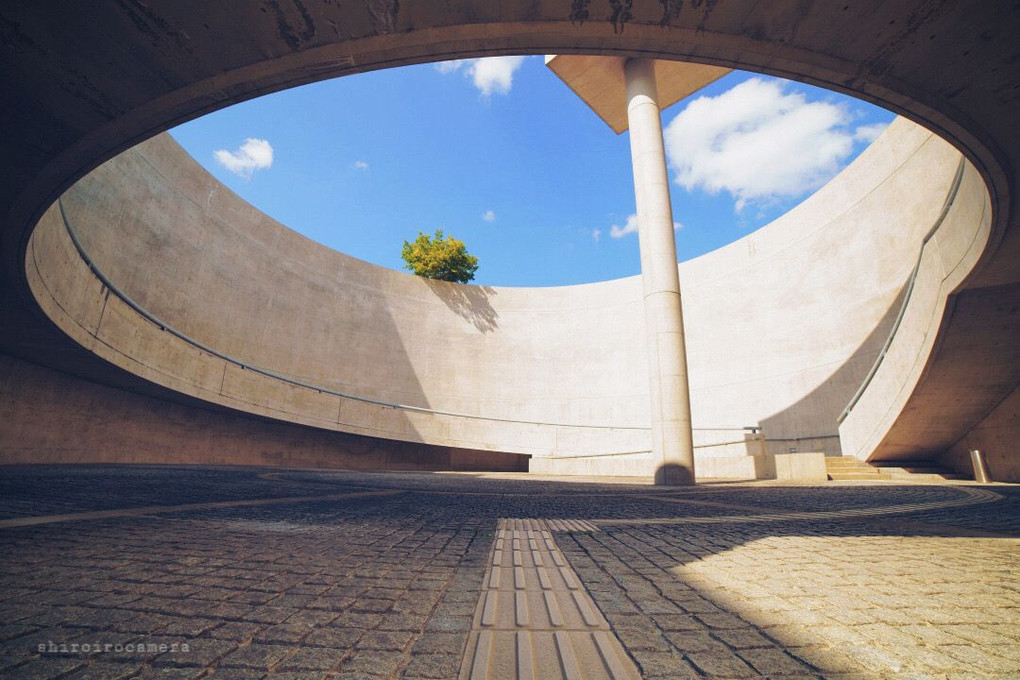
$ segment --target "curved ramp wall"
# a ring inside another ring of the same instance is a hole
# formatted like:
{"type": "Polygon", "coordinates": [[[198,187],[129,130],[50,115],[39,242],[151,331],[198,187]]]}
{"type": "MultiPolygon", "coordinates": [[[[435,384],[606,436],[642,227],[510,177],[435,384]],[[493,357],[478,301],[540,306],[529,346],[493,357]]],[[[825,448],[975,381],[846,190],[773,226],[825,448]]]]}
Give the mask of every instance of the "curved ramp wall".
{"type": "MultiPolygon", "coordinates": [[[[916,273],[900,318],[875,368],[873,375],[869,375],[839,428],[845,454],[863,459],[886,460],[924,459],[942,454],[943,450],[920,447],[916,436],[902,437],[894,430],[911,396],[922,381],[931,356],[938,351],[936,340],[944,319],[953,306],[951,297],[974,266],[987,245],[991,222],[991,211],[987,192],[981,179],[970,165],[962,167],[960,181],[942,220],[930,233],[921,247],[916,273]]],[[[952,430],[956,423],[941,422],[938,417],[929,417],[923,427],[929,431],[952,430]]],[[[944,400],[959,399],[955,391],[943,393],[944,400]]],[[[955,460],[954,467],[965,470],[970,466],[955,460]]],[[[995,451],[1003,451],[1004,447],[996,446],[995,451]]]]}
{"type": "MultiPolygon", "coordinates": [[[[647,443],[647,384],[639,278],[560,288],[491,288],[430,282],[361,262],[303,238],[257,211],[215,181],[165,135],[116,157],[80,181],[41,220],[31,240],[26,261],[32,291],[49,317],[81,345],[131,373],[183,394],[245,413],[322,429],[446,447],[522,453],[588,464],[587,471],[644,472],[647,443]],[[193,345],[153,323],[110,292],[79,256],[64,225],[65,217],[98,270],[151,316],[199,342],[193,345]]],[[[839,450],[835,420],[879,353],[924,235],[936,219],[961,155],[931,133],[900,119],[876,143],[838,177],[783,218],[731,245],[680,266],[687,323],[693,409],[703,473],[711,469],[717,443],[734,437],[725,429],[761,424],[773,450],[839,450]]]]}

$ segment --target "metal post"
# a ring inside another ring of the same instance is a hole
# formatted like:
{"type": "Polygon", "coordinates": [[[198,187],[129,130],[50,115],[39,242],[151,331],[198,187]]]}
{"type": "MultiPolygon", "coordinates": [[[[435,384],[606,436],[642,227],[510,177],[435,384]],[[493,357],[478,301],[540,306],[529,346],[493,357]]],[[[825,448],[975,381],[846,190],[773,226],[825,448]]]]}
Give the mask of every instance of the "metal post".
{"type": "Polygon", "coordinates": [[[989,483],[991,480],[987,468],[983,453],[977,449],[971,449],[970,453],[975,479],[978,483],[989,483]]]}

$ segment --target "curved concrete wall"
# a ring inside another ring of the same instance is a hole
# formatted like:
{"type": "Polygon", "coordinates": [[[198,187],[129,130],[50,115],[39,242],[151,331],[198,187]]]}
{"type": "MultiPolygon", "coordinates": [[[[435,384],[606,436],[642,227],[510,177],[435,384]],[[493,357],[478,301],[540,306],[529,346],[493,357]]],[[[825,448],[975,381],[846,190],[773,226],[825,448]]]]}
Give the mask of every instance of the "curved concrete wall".
{"type": "MultiPolygon", "coordinates": [[[[230,408],[320,428],[447,446],[517,452],[565,458],[611,455],[619,472],[641,472],[641,456],[620,455],[648,449],[648,410],[640,282],[637,278],[564,288],[491,288],[430,282],[362,262],[313,243],[258,212],[219,184],[164,135],[141,145],[100,167],[69,190],[62,199],[65,215],[98,269],[142,308],[201,343],[246,363],[338,392],[472,417],[390,408],[291,385],[212,355],[153,325],[107,291],[77,255],[56,205],[47,212],[32,237],[25,264],[38,303],[64,331],[103,358],[158,384],[230,408]]],[[[734,244],[679,266],[687,318],[693,412],[703,471],[734,433],[716,429],[762,424],[774,450],[839,450],[835,420],[865,375],[883,342],[922,239],[938,215],[961,155],[929,132],[901,119],[839,177],[785,216],[734,244]]]]}
{"type": "MultiPolygon", "coordinates": [[[[936,350],[936,340],[952,294],[970,272],[986,247],[991,223],[991,213],[988,195],[983,183],[972,166],[964,167],[958,188],[944,218],[923,246],[914,282],[897,328],[875,373],[839,428],[844,453],[862,459],[883,460],[899,460],[937,456],[942,451],[920,448],[916,440],[899,441],[892,429],[920,381],[931,356],[936,350]]],[[[933,418],[927,428],[935,430],[946,426],[933,418]]],[[[945,393],[945,399],[959,398],[957,394],[945,393]]]]}
{"type": "MultiPolygon", "coordinates": [[[[962,444],[975,427],[995,429],[999,445],[1020,435],[996,409],[1020,382],[1020,212],[1014,205],[1020,190],[1020,126],[1016,125],[1016,85],[1020,80],[1020,61],[1014,58],[1020,15],[1007,3],[902,1],[845,3],[776,1],[767,3],[637,3],[621,16],[617,2],[463,0],[457,3],[283,3],[269,14],[259,3],[235,3],[228,11],[198,0],[146,3],[144,10],[132,3],[3,3],[0,10],[8,51],[0,71],[8,106],[0,109],[0,282],[0,352],[74,376],[173,401],[178,393],[137,378],[80,347],[46,317],[30,288],[29,242],[36,225],[55,199],[102,162],[176,124],[254,96],[329,77],[433,60],[513,54],[583,53],[688,60],[790,77],[862,97],[923,123],[966,154],[983,179],[991,200],[991,234],[977,264],[948,300],[931,352],[909,397],[876,450],[946,451],[962,444]]],[[[18,400],[35,385],[5,383],[4,399],[18,400]]],[[[805,408],[825,393],[824,385],[794,405],[805,408]]],[[[779,410],[784,419],[804,410],[779,410]]],[[[997,455],[1016,458],[1011,446],[997,455]]]]}

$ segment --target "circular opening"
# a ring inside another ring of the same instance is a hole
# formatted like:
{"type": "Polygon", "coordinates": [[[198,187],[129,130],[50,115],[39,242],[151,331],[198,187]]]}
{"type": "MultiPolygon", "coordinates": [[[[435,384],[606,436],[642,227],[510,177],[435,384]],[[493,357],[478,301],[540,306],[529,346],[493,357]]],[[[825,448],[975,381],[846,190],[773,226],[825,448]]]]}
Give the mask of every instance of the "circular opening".
{"type": "MultiPolygon", "coordinates": [[[[474,283],[502,286],[556,286],[620,278],[640,273],[628,131],[618,135],[537,56],[506,56],[407,66],[342,77],[269,95],[224,109],[173,129],[171,134],[199,163],[248,202],[303,235],[346,254],[392,269],[402,269],[401,244],[439,228],[465,242],[480,264],[474,283]]],[[[894,117],[890,112],[845,95],[773,77],[735,70],[662,111],[679,261],[689,260],[739,239],[788,211],[847,166],[894,117]]]]}

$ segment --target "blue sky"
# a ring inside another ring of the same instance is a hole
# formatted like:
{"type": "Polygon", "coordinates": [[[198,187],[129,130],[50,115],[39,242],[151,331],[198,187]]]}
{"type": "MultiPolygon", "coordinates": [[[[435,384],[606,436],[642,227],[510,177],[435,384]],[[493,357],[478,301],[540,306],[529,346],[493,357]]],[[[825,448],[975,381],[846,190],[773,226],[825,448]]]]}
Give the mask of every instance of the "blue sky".
{"type": "MultiPolygon", "coordinates": [[[[287,226],[334,249],[389,268],[401,269],[402,242],[440,228],[464,241],[481,262],[474,283],[502,286],[545,286],[575,284],[634,275],[640,271],[628,134],[616,135],[545,66],[541,57],[511,57],[397,68],[334,79],[266,96],[219,111],[171,130],[176,140],[217,178],[249,202],[287,226]]],[[[736,71],[663,113],[679,260],[690,259],[738,239],[782,214],[842,169],[894,118],[891,113],[843,95],[765,76],[736,71]]]]}

